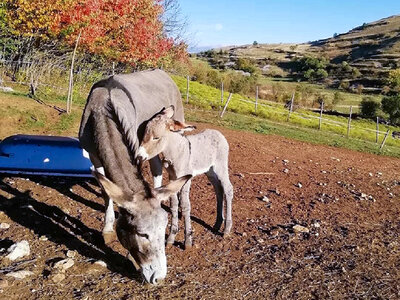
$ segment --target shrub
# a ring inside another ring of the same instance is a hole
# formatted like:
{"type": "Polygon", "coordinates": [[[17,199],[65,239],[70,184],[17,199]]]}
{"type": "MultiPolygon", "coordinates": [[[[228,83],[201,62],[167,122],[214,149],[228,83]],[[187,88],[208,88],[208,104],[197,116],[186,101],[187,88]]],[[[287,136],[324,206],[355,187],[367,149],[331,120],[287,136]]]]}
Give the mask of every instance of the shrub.
{"type": "Polygon", "coordinates": [[[207,63],[201,61],[195,60],[197,61],[193,61],[191,66],[190,75],[192,76],[193,80],[203,83],[206,83],[207,73],[211,68],[210,68],[207,63]]]}
{"type": "Polygon", "coordinates": [[[339,85],[339,89],[346,90],[348,90],[350,86],[350,85],[349,81],[345,80],[341,80],[339,85]]]}
{"type": "Polygon", "coordinates": [[[371,118],[375,118],[377,115],[378,109],[380,108],[380,104],[371,97],[363,97],[363,98],[360,104],[360,110],[361,114],[365,117],[371,118]]]}
{"type": "Polygon", "coordinates": [[[220,86],[222,81],[222,77],[220,72],[216,70],[212,69],[207,72],[207,77],[206,81],[207,85],[214,86],[212,87],[219,88],[220,86]]]}
{"type": "Polygon", "coordinates": [[[253,74],[257,73],[258,69],[258,67],[248,59],[244,58],[239,58],[236,62],[236,68],[237,70],[241,70],[248,73],[253,74]]]}
{"type": "Polygon", "coordinates": [[[319,58],[307,56],[301,58],[297,60],[297,67],[300,73],[303,78],[310,81],[321,80],[327,77],[328,73],[326,69],[328,63],[327,59],[323,57],[319,58]]]}
{"type": "Polygon", "coordinates": [[[362,94],[362,92],[364,88],[365,87],[361,84],[358,84],[356,88],[356,90],[358,94],[362,94]]]}
{"type": "Polygon", "coordinates": [[[389,114],[389,118],[391,122],[396,124],[400,122],[400,94],[396,94],[396,95],[384,97],[382,100],[382,109],[385,113],[389,114]]]}
{"type": "Polygon", "coordinates": [[[400,69],[394,69],[389,72],[388,78],[387,80],[390,87],[394,90],[398,92],[400,92],[400,69]]]}
{"type": "Polygon", "coordinates": [[[344,98],[343,94],[338,91],[335,91],[332,103],[333,105],[337,105],[338,104],[344,100],[344,98]]]}

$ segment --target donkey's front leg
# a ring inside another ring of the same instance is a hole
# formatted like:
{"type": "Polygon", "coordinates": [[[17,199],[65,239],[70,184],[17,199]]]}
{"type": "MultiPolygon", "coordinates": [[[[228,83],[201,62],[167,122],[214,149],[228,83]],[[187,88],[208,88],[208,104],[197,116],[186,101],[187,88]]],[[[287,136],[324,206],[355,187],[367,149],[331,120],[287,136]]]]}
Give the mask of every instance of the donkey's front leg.
{"type": "Polygon", "coordinates": [[[184,218],[185,228],[185,249],[191,248],[192,246],[192,232],[190,215],[191,211],[190,199],[189,196],[190,192],[191,180],[190,180],[182,187],[181,194],[181,203],[182,213],[184,218]]]}
{"type": "Polygon", "coordinates": [[[176,235],[178,231],[178,209],[179,203],[178,196],[179,195],[175,194],[170,197],[171,203],[171,212],[172,214],[170,231],[169,235],[167,239],[167,245],[171,245],[174,243],[176,235]]]}
{"type": "Polygon", "coordinates": [[[110,198],[108,196],[104,191],[102,191],[103,197],[105,200],[105,222],[104,227],[102,233],[104,240],[105,244],[108,244],[115,240],[116,240],[116,234],[114,230],[115,214],[113,204],[113,200],[110,198]]]}
{"type": "MultiPolygon", "coordinates": [[[[102,188],[102,195],[105,202],[105,214],[104,221],[105,223],[102,232],[103,238],[105,243],[108,244],[116,239],[116,234],[114,230],[115,214],[113,204],[113,200],[107,195],[102,188]]],[[[95,169],[95,170],[105,176],[104,168],[102,166],[100,161],[96,155],[91,152],[89,155],[95,169]]]]}

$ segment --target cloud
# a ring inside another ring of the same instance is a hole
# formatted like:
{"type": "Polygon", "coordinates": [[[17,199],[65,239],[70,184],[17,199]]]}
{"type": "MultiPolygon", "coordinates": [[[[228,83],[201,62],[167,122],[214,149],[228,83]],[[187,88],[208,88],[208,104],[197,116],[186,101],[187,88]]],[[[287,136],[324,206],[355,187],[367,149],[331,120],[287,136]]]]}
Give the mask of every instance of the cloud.
{"type": "Polygon", "coordinates": [[[223,25],[219,23],[215,24],[215,30],[217,31],[221,31],[223,29],[223,25]]]}

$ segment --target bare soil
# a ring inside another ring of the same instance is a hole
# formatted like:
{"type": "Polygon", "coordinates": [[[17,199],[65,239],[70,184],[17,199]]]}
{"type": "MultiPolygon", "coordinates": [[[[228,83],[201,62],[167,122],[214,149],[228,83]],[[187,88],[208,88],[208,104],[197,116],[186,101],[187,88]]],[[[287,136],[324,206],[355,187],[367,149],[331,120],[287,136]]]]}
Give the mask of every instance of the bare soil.
{"type": "MultiPolygon", "coordinates": [[[[219,128],[225,135],[230,145],[230,168],[231,180],[234,187],[233,232],[227,239],[211,231],[216,215],[216,203],[212,188],[204,175],[196,177],[193,181],[191,193],[194,234],[194,246],[190,251],[182,248],[183,234],[181,229],[175,245],[167,249],[168,263],[168,275],[163,284],[156,286],[145,285],[126,257],[127,252],[117,242],[105,247],[101,234],[104,207],[99,188],[93,180],[34,177],[25,178],[3,177],[0,183],[0,223],[8,223],[10,228],[0,230],[0,298],[9,299],[257,299],[400,299],[400,164],[398,159],[383,157],[324,146],[313,145],[279,137],[247,133],[219,128]],[[5,251],[11,244],[25,239],[30,243],[31,255],[12,263],[5,258],[5,251]],[[57,283],[55,262],[67,257],[67,250],[70,256],[74,254],[74,265],[63,273],[66,277],[57,283]],[[9,271],[28,270],[34,274],[21,280],[5,276],[9,271]],[[96,264],[97,260],[105,261],[107,267],[96,264]]],[[[196,124],[202,129],[206,125],[196,124]]]]}

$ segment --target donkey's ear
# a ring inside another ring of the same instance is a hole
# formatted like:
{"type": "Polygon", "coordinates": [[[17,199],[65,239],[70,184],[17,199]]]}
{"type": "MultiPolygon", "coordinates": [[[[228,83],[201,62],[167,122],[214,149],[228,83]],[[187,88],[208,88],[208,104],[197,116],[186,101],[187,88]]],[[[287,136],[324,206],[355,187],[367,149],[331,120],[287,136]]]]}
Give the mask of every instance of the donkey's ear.
{"type": "Polygon", "coordinates": [[[171,195],[176,193],[181,190],[181,189],[186,182],[192,178],[192,175],[187,175],[172,181],[166,185],[152,190],[153,195],[156,200],[157,203],[161,203],[161,201],[168,200],[168,199],[171,195]]]}
{"type": "Polygon", "coordinates": [[[92,175],[96,178],[102,187],[103,189],[110,198],[115,201],[118,206],[123,207],[127,209],[131,208],[132,201],[127,201],[131,199],[130,198],[121,188],[110,180],[100,173],[96,171],[92,171],[92,175]]]}
{"type": "Polygon", "coordinates": [[[172,118],[175,112],[175,108],[174,105],[170,105],[169,107],[162,109],[164,110],[160,113],[168,118],[172,118]]]}
{"type": "Polygon", "coordinates": [[[191,131],[197,128],[193,125],[186,124],[178,121],[176,120],[172,120],[169,125],[169,130],[173,132],[177,132],[182,133],[187,131],[191,131]]]}

